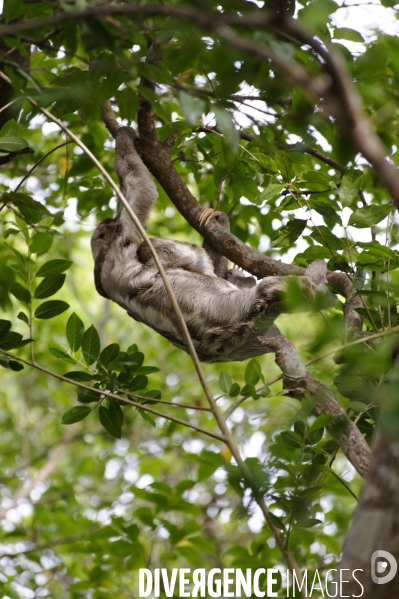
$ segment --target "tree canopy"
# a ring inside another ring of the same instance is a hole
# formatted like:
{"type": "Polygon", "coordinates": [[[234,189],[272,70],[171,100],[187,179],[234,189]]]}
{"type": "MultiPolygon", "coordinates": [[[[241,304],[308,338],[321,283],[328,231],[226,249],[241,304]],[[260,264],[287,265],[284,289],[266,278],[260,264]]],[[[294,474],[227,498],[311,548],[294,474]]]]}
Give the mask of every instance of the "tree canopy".
{"type": "MultiPolygon", "coordinates": [[[[399,114],[399,37],[374,28],[367,33],[352,19],[341,25],[349,10],[346,2],[327,0],[249,2],[245,0],[172,1],[5,0],[0,25],[0,374],[1,378],[0,591],[5,599],[45,597],[92,599],[138,597],[138,568],[276,568],[280,571],[278,597],[307,595],[291,589],[285,570],[308,571],[309,593],[317,571],[323,583],[307,596],[322,597],[335,588],[323,579],[331,568],[363,568],[364,597],[376,597],[370,574],[370,555],[381,547],[397,557],[399,407],[397,400],[398,362],[399,231],[394,209],[399,206],[398,142],[399,114]],[[327,261],[329,285],[339,300],[333,308],[307,303],[293,277],[288,285],[288,312],[276,322],[308,368],[307,392],[300,402],[282,388],[282,373],[270,354],[245,362],[194,366],[192,358],[94,292],[90,238],[98,221],[116,214],[120,201],[115,191],[113,138],[119,125],[133,126],[140,134],[139,153],[155,179],[160,194],[148,226],[149,236],[209,244],[243,271],[256,277],[301,275],[315,259],[327,261]],[[230,233],[203,218],[204,209],[221,210],[230,216],[230,233]],[[367,521],[376,521],[366,541],[361,533],[367,521]]],[[[394,0],[373,2],[392,23],[397,17],[394,0]]],[[[394,597],[399,587],[396,579],[380,588],[380,598],[394,597]]],[[[360,587],[351,581],[343,590],[356,596],[360,587]]]]}

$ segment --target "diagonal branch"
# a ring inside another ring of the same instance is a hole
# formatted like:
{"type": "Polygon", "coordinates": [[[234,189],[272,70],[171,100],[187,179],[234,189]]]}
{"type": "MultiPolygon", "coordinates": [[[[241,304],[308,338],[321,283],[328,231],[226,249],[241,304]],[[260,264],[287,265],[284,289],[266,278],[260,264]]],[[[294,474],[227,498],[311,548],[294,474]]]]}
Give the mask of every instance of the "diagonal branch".
{"type": "MultiPolygon", "coordinates": [[[[206,435],[223,442],[225,441],[224,437],[213,432],[199,427],[191,423],[169,415],[127,398],[113,393],[109,391],[95,388],[73,380],[58,374],[32,361],[28,361],[7,351],[0,349],[0,352],[9,357],[22,363],[32,367],[50,376],[74,386],[98,394],[99,398],[105,396],[135,407],[140,410],[147,412],[153,415],[161,417],[206,435]]],[[[149,398],[143,398],[147,401],[149,398]]]]}

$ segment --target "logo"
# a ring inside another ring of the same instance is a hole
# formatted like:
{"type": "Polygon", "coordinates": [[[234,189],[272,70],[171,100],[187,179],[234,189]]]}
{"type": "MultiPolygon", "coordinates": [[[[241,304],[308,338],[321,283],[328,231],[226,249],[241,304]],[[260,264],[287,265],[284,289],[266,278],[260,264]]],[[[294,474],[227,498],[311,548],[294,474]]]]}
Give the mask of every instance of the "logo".
{"type": "Polygon", "coordinates": [[[397,563],[393,555],[386,551],[382,550],[379,550],[374,552],[371,558],[371,575],[373,582],[380,585],[385,584],[391,581],[395,576],[397,572],[397,563]],[[387,572],[384,576],[380,576],[386,572],[387,572]]]}

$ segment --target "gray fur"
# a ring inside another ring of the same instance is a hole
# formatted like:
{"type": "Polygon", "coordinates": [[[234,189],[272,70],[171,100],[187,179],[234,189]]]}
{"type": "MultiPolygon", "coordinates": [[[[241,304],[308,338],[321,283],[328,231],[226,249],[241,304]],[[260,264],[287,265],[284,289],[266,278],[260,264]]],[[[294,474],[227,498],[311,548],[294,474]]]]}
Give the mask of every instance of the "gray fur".
{"type": "MultiPolygon", "coordinates": [[[[242,360],[275,351],[277,362],[283,363],[291,347],[290,342],[283,338],[273,322],[283,310],[283,294],[287,284],[287,277],[268,277],[256,284],[252,277],[245,277],[237,270],[227,272],[227,261],[211,251],[192,244],[170,240],[152,239],[178,301],[200,359],[206,363],[242,360]]],[[[92,238],[92,249],[95,265],[95,284],[99,293],[119,304],[136,320],[146,324],[168,339],[176,346],[187,351],[179,323],[172,308],[157,268],[146,244],[141,242],[140,234],[123,207],[116,219],[107,219],[99,224],[92,238]]],[[[131,207],[144,226],[157,196],[155,184],[135,148],[136,134],[126,126],[117,131],[115,165],[121,188],[131,207]]],[[[326,264],[322,261],[315,261],[308,269],[305,277],[300,277],[301,285],[311,294],[317,291],[327,294],[326,281],[326,264]]],[[[306,373],[300,363],[293,362],[285,374],[294,378],[303,377],[306,373]]]]}

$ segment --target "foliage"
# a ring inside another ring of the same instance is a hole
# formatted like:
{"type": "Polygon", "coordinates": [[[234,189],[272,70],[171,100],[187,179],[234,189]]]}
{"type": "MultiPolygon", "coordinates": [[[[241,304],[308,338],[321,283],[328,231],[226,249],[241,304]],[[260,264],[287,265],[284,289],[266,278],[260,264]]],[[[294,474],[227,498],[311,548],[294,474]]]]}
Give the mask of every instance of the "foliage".
{"type": "MultiPolygon", "coordinates": [[[[219,430],[209,411],[189,357],[94,293],[89,240],[96,223],[113,215],[116,204],[111,191],[87,156],[64,139],[63,134],[40,113],[41,106],[49,109],[80,138],[108,171],[113,173],[113,150],[101,117],[101,104],[110,98],[119,121],[135,125],[140,93],[152,102],[161,140],[178,133],[171,154],[178,172],[202,205],[220,209],[231,215],[231,230],[240,240],[276,259],[304,266],[316,259],[326,259],[330,270],[342,270],[354,278],[363,299],[364,333],[383,332],[399,325],[397,313],[398,279],[397,227],[389,194],[368,163],[356,151],[321,105],[317,107],[305,88],[294,85],[272,63],[233,47],[213,30],[203,31],[187,19],[125,16],[75,18],[46,26],[45,19],[69,10],[80,10],[108,3],[6,1],[3,23],[42,20],[34,29],[5,38],[6,46],[30,57],[29,73],[2,52],[2,69],[11,82],[18,111],[0,130],[1,190],[0,337],[2,452],[1,498],[4,511],[0,584],[2,597],[132,597],[139,567],[287,567],[232,456],[217,437],[219,430]],[[164,43],[161,68],[144,62],[150,37],[164,43]],[[140,84],[142,76],[158,83],[156,96],[140,84]]],[[[227,420],[270,510],[272,522],[284,535],[300,567],[329,569],[337,560],[355,508],[360,481],[326,431],[329,416],[313,417],[313,401],[288,398],[279,381],[267,383],[280,373],[269,354],[245,364],[204,365],[207,380],[222,410],[246,398],[227,420]]],[[[336,25],[333,16],[340,6],[332,0],[308,0],[297,6],[297,18],[307,30],[340,50],[361,94],[366,111],[395,165],[397,160],[399,38],[379,32],[365,40],[360,31],[336,25]]],[[[389,383],[396,336],[386,335],[373,346],[360,344],[344,349],[335,362],[331,355],[312,366],[312,373],[330,385],[367,439],[371,440],[382,396],[394,393],[389,383]]],[[[328,311],[282,316],[277,323],[306,360],[345,343],[343,297],[336,306],[328,311]]],[[[202,242],[159,187],[159,198],[149,226],[151,236],[202,242]]],[[[320,72],[319,60],[305,47],[259,26],[252,38],[284,58],[297,60],[311,75],[320,72]]],[[[238,11],[240,1],[206,2],[205,10],[238,11]]],[[[171,0],[161,5],[175,7],[181,4],[171,0]]]]}

